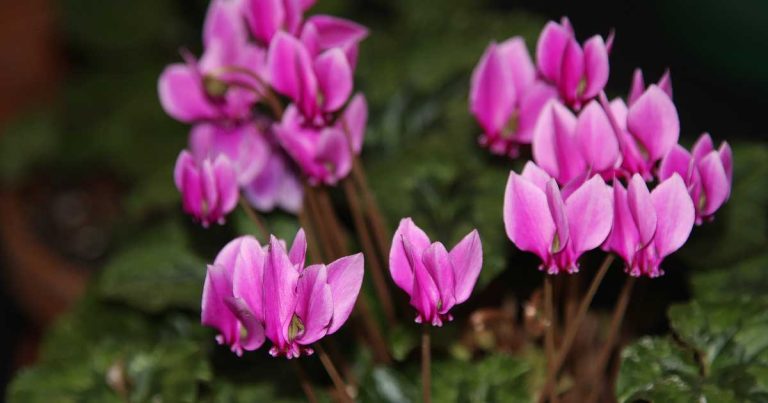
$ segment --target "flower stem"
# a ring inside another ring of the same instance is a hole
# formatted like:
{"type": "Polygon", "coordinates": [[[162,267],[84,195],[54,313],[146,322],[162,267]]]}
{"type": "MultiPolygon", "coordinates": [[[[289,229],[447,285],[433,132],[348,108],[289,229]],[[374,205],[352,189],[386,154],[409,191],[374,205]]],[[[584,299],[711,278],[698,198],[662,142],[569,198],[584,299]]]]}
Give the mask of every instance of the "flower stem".
{"type": "Polygon", "coordinates": [[[340,399],[344,402],[353,402],[346,389],[346,385],[340,375],[330,358],[323,348],[318,342],[313,346],[317,352],[321,362],[332,380],[340,396],[340,399]]]}
{"type": "Polygon", "coordinates": [[[423,403],[431,403],[431,364],[430,327],[429,323],[424,323],[422,326],[422,358],[421,356],[422,364],[422,381],[423,403]]]}
{"type": "Polygon", "coordinates": [[[253,209],[245,198],[241,195],[239,199],[239,202],[241,206],[250,220],[256,225],[264,242],[269,242],[270,234],[265,223],[261,218],[257,212],[253,209]]]}
{"type": "Polygon", "coordinates": [[[604,372],[614,348],[615,343],[632,293],[633,287],[636,281],[636,277],[628,276],[626,280],[614,310],[607,337],[603,347],[597,357],[596,364],[594,367],[593,385],[589,397],[585,402],[595,402],[599,398],[603,385],[608,384],[603,379],[604,372]]]}
{"type": "Polygon", "coordinates": [[[358,156],[357,155],[353,161],[352,176],[358,187],[361,191],[365,205],[365,211],[372,226],[375,242],[379,249],[379,252],[382,257],[388,256],[391,238],[387,232],[383,217],[368,184],[366,174],[358,156]]]}
{"type": "Polygon", "coordinates": [[[307,398],[310,403],[317,403],[318,401],[314,392],[314,390],[305,372],[299,363],[295,360],[289,360],[297,375],[299,379],[302,388],[307,398]]]}
{"type": "Polygon", "coordinates": [[[394,325],[396,321],[394,307],[392,303],[392,298],[388,288],[384,274],[384,270],[380,263],[385,256],[377,256],[377,252],[367,226],[353,182],[348,177],[342,183],[347,201],[351,210],[354,224],[364,252],[367,259],[366,260],[370,267],[375,290],[385,316],[390,325],[394,325]]]}
{"type": "MultiPolygon", "coordinates": [[[[545,348],[547,360],[547,373],[550,377],[554,371],[555,360],[555,337],[556,319],[554,309],[554,301],[552,279],[551,275],[545,275],[544,287],[545,309],[545,313],[547,322],[547,326],[545,336],[545,348]]],[[[550,402],[554,403],[558,402],[556,388],[551,388],[549,391],[549,395],[550,402]]]]}
{"type": "Polygon", "coordinates": [[[592,300],[607,271],[614,259],[613,255],[609,253],[603,261],[591,284],[589,289],[580,304],[576,316],[566,329],[562,344],[552,367],[552,371],[549,371],[546,381],[538,400],[541,403],[545,402],[547,397],[555,386],[557,375],[566,358],[582,322],[585,317],[592,300]]]}

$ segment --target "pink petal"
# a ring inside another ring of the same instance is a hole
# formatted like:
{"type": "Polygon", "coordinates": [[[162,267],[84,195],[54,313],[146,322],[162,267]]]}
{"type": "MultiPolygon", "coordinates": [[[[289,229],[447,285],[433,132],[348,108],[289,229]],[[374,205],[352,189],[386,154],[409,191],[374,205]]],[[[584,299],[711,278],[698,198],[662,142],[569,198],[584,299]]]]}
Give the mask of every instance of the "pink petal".
{"type": "Polygon", "coordinates": [[[645,84],[643,74],[641,68],[636,68],[633,73],[633,77],[629,93],[627,98],[627,102],[631,105],[641,96],[645,89],[645,84]]]}
{"type": "Polygon", "coordinates": [[[703,216],[709,216],[714,214],[723,204],[729,196],[730,192],[730,183],[718,152],[714,150],[699,162],[698,168],[702,183],[705,197],[704,205],[699,207],[703,216]]]}
{"type": "MultiPolygon", "coordinates": [[[[693,146],[691,152],[692,157],[695,162],[699,162],[706,156],[714,150],[714,146],[713,142],[709,133],[703,133],[696,142],[693,146]]],[[[685,176],[682,177],[685,178],[685,176]]]]}
{"type": "Polygon", "coordinates": [[[222,155],[215,159],[213,168],[216,179],[216,184],[218,192],[219,203],[223,214],[229,213],[234,209],[238,202],[239,195],[239,191],[236,174],[228,158],[222,155]]]}
{"type": "Polygon", "coordinates": [[[299,277],[299,272],[294,268],[283,247],[278,239],[272,236],[270,240],[264,271],[264,301],[266,336],[275,344],[280,347],[284,346],[288,338],[288,330],[295,308],[297,300],[295,292],[299,277]]]}
{"type": "Polygon", "coordinates": [[[324,97],[322,107],[325,112],[334,112],[342,107],[352,93],[352,71],[342,50],[338,48],[333,48],[322,53],[315,61],[314,65],[319,88],[324,97]]]}
{"type": "Polygon", "coordinates": [[[664,73],[660,79],[657,84],[659,88],[663,91],[673,100],[673,91],[672,87],[671,74],[669,69],[666,69],[664,73]]]}
{"type": "Polygon", "coordinates": [[[727,142],[723,142],[720,147],[718,151],[728,180],[729,186],[732,182],[733,172],[733,160],[732,151],[729,144],[727,142]]]}
{"type": "Polygon", "coordinates": [[[332,292],[333,304],[333,313],[331,322],[328,330],[328,334],[333,334],[344,324],[350,315],[356,302],[362,283],[364,272],[364,256],[360,253],[354,255],[343,257],[331,263],[328,267],[328,283],[332,292]]]}
{"type": "Polygon", "coordinates": [[[651,199],[651,195],[645,183],[639,174],[635,174],[631,179],[627,191],[627,203],[639,235],[638,241],[640,242],[637,248],[643,248],[653,239],[656,232],[658,219],[651,199]]]}
{"type": "Polygon", "coordinates": [[[238,343],[239,347],[247,351],[252,351],[257,349],[262,346],[265,340],[265,330],[263,326],[263,322],[259,320],[249,308],[243,299],[239,298],[229,298],[224,300],[228,308],[240,323],[241,329],[246,331],[238,336],[240,339],[238,343]]]}
{"type": "Polygon", "coordinates": [[[579,87],[586,84],[581,82],[585,77],[585,56],[581,47],[576,40],[572,38],[568,43],[565,48],[563,55],[560,77],[558,84],[558,88],[563,95],[566,101],[573,102],[579,99],[579,87]]]}
{"type": "Polygon", "coordinates": [[[325,265],[313,265],[305,268],[298,282],[297,293],[296,314],[302,322],[304,329],[298,336],[296,340],[301,344],[308,345],[325,336],[334,312],[334,303],[330,286],[327,281],[327,271],[325,265]]]}
{"type": "Polygon", "coordinates": [[[466,301],[469,297],[475,285],[481,271],[483,262],[483,255],[481,239],[477,230],[473,230],[454,246],[450,252],[450,259],[453,268],[455,283],[453,292],[456,304],[466,301]]]}
{"type": "Polygon", "coordinates": [[[195,167],[195,163],[191,153],[186,150],[182,150],[177,158],[174,169],[174,183],[177,189],[181,190],[183,186],[183,180],[184,170],[188,167],[195,167]]]}
{"type": "Polygon", "coordinates": [[[566,183],[583,171],[585,167],[585,162],[579,154],[572,151],[578,149],[575,137],[576,117],[563,105],[557,101],[551,101],[543,110],[534,130],[534,136],[532,145],[533,157],[538,165],[561,183],[566,183]]]}
{"type": "Polygon", "coordinates": [[[545,192],[548,184],[551,178],[552,177],[540,168],[532,161],[528,161],[525,165],[523,170],[521,176],[529,181],[535,185],[544,192],[545,192]]]}
{"type": "Polygon", "coordinates": [[[627,128],[644,147],[650,160],[654,161],[663,157],[678,141],[680,128],[677,110],[669,97],[655,85],[651,85],[637,101],[630,106],[627,117],[627,128]]]}
{"type": "MultiPolygon", "coordinates": [[[[418,264],[414,264],[414,277],[410,301],[410,303],[419,313],[419,317],[424,323],[433,322],[437,317],[437,305],[440,297],[440,293],[434,280],[422,262],[418,264]]],[[[412,248],[404,241],[406,244],[406,249],[412,248]]]]}
{"type": "Polygon", "coordinates": [[[305,263],[306,254],[307,246],[307,242],[304,230],[301,227],[296,234],[289,252],[289,258],[293,265],[300,269],[304,267],[305,263]]]}
{"type": "Polygon", "coordinates": [[[203,44],[206,48],[215,40],[226,42],[237,43],[244,41],[246,37],[239,8],[237,2],[224,0],[214,0],[210,3],[203,26],[203,44]]]}
{"type": "Polygon", "coordinates": [[[520,98],[534,82],[536,73],[535,67],[526,46],[524,39],[520,36],[516,36],[505,41],[499,44],[496,48],[501,59],[503,66],[511,72],[511,80],[514,87],[514,91],[520,98]]]}
{"type": "Polygon", "coordinates": [[[570,248],[577,256],[584,252],[595,248],[604,242],[612,228],[613,216],[613,207],[611,201],[610,189],[599,175],[595,175],[583,185],[571,194],[565,202],[565,208],[568,219],[568,230],[570,234],[570,248]]]}
{"type": "Polygon", "coordinates": [[[586,82],[586,86],[582,95],[583,99],[591,99],[598,95],[606,85],[609,77],[609,63],[608,52],[602,38],[598,35],[595,35],[584,44],[584,69],[586,82]]]}
{"type": "Polygon", "coordinates": [[[159,79],[158,90],[161,104],[166,113],[175,119],[186,123],[215,117],[217,113],[216,109],[206,98],[199,75],[186,65],[182,64],[173,64],[165,68],[159,79]]]}
{"type": "Polygon", "coordinates": [[[317,147],[317,159],[323,162],[328,177],[324,178],[324,182],[330,185],[334,185],[342,178],[346,177],[349,173],[352,167],[352,158],[350,145],[345,134],[337,128],[332,127],[323,129],[317,147]]]}
{"type": "Polygon", "coordinates": [[[358,93],[352,98],[342,114],[340,121],[342,128],[349,137],[353,150],[357,155],[361,152],[364,140],[368,116],[368,107],[366,99],[362,93],[358,93]]]}
{"type": "Polygon", "coordinates": [[[592,171],[601,172],[614,168],[620,160],[620,152],[617,138],[607,116],[597,101],[591,101],[579,114],[575,130],[575,135],[579,143],[581,154],[583,155],[588,167],[591,167],[592,171]]]}
{"type": "Polygon", "coordinates": [[[413,222],[411,218],[405,218],[401,220],[392,240],[392,244],[389,257],[389,265],[390,273],[396,285],[410,295],[412,291],[413,279],[413,269],[411,261],[405,249],[404,240],[410,243],[417,250],[419,254],[430,245],[430,241],[427,235],[413,222]]]}
{"type": "Polygon", "coordinates": [[[671,177],[676,173],[683,178],[686,178],[687,183],[691,173],[691,155],[687,150],[678,144],[677,143],[662,160],[659,167],[659,179],[664,180],[671,177]]]}
{"type": "Polygon", "coordinates": [[[519,102],[518,130],[515,140],[520,143],[525,144],[532,143],[535,126],[546,104],[557,97],[557,92],[555,88],[550,85],[540,81],[536,81],[526,90],[522,98],[519,102]]]}
{"type": "Polygon", "coordinates": [[[507,236],[519,249],[537,254],[542,260],[546,260],[555,234],[555,224],[550,213],[545,193],[531,182],[511,171],[505,192],[503,217],[507,236]]]}
{"type": "Polygon", "coordinates": [[[693,226],[695,218],[695,212],[693,203],[687,191],[685,184],[679,175],[674,175],[658,185],[651,194],[651,198],[658,217],[656,233],[654,239],[655,249],[660,259],[666,256],[680,248],[688,238],[693,226]]]}
{"type": "Polygon", "coordinates": [[[470,99],[470,111],[477,119],[480,125],[486,133],[493,134],[500,133],[503,129],[511,116],[516,98],[511,73],[505,65],[497,46],[492,43],[486,50],[479,63],[474,70],[471,78],[470,99]]]}
{"type": "Polygon", "coordinates": [[[318,41],[322,49],[328,49],[334,47],[340,47],[345,44],[361,42],[368,34],[368,30],[363,26],[351,21],[344,19],[327,15],[315,15],[307,19],[306,24],[312,24],[318,32],[318,41]]]}
{"type": "Polygon", "coordinates": [[[604,248],[608,250],[616,253],[624,259],[628,266],[630,265],[636,252],[640,246],[639,236],[638,231],[627,201],[627,192],[618,180],[615,180],[613,186],[613,208],[614,214],[612,227],[609,235],[606,240],[604,248]]]}
{"type": "Polygon", "coordinates": [[[267,66],[270,76],[270,82],[275,90],[297,102],[302,112],[308,116],[313,116],[316,111],[318,84],[309,53],[299,40],[283,32],[278,32],[270,44],[267,56],[267,66]]]}
{"type": "MultiPolygon", "coordinates": [[[[264,267],[266,258],[264,250],[255,238],[249,236],[245,236],[236,239],[237,243],[237,248],[233,251],[236,253],[234,257],[233,292],[234,296],[243,300],[255,317],[260,321],[264,321],[264,296],[263,292],[264,286],[264,267]]],[[[221,256],[234,241],[233,241],[218,255],[221,256]]]]}
{"type": "Polygon", "coordinates": [[[568,221],[566,213],[566,207],[559,189],[554,179],[550,179],[545,188],[545,192],[549,209],[555,224],[556,234],[550,249],[551,254],[560,252],[568,243],[570,238],[568,221]]]}
{"type": "Polygon", "coordinates": [[[435,284],[439,297],[436,301],[436,312],[443,314],[447,313],[456,303],[456,299],[454,293],[456,282],[454,270],[448,252],[442,243],[436,242],[429,246],[422,256],[422,262],[424,267],[435,284]]]}
{"type": "Polygon", "coordinates": [[[282,0],[242,0],[245,17],[250,26],[251,32],[256,39],[264,44],[268,44],[285,21],[286,15],[285,9],[282,0]]]}
{"type": "Polygon", "coordinates": [[[209,265],[207,271],[203,289],[201,307],[201,322],[203,325],[213,327],[219,330],[223,344],[234,345],[239,339],[239,325],[237,319],[226,305],[225,300],[232,297],[231,272],[223,266],[209,265]]]}
{"type": "Polygon", "coordinates": [[[551,21],[546,24],[539,37],[536,49],[536,59],[538,68],[542,75],[548,80],[552,82],[558,82],[560,78],[562,60],[566,45],[572,38],[572,34],[569,29],[551,21]]]}

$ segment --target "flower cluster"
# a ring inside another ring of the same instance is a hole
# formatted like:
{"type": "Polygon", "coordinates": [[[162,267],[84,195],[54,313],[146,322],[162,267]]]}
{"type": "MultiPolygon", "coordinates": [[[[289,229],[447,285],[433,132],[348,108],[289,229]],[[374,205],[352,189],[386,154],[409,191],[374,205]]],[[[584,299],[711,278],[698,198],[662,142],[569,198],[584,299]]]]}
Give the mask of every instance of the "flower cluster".
{"type": "Polygon", "coordinates": [[[622,257],[629,275],[655,277],[663,274],[662,260],[685,243],[694,225],[709,220],[730,195],[732,171],[732,153],[726,142],[716,150],[708,133],[704,134],[690,152],[678,144],[681,123],[672,96],[671,78],[668,70],[657,83],[646,87],[641,70],[635,71],[627,101],[617,98],[609,102],[603,91],[609,76],[608,57],[613,39],[594,36],[579,46],[569,21],[563,18],[562,23],[548,22],[538,39],[535,67],[521,38],[512,38],[501,44],[490,44],[473,73],[469,106],[485,132],[480,142],[496,153],[516,155],[521,144],[531,144],[534,162],[529,162],[521,174],[511,172],[505,193],[504,218],[507,235],[520,249],[537,254],[542,260],[541,269],[550,274],[578,272],[578,256],[599,246],[622,257]],[[648,183],[657,185],[649,191],[648,183]]]}
{"type": "Polygon", "coordinates": [[[277,207],[296,214],[301,207],[304,177],[309,184],[334,184],[349,173],[354,155],[360,152],[367,119],[367,105],[363,94],[353,95],[353,75],[357,60],[358,45],[367,35],[367,30],[354,22],[326,15],[315,15],[304,19],[304,14],[313,4],[314,0],[212,0],[203,25],[203,53],[199,59],[186,51],[182,52],[184,62],[168,66],[160,76],[158,88],[161,103],[166,112],[176,120],[193,125],[189,137],[189,149],[182,152],[178,159],[175,178],[177,187],[183,196],[184,210],[206,225],[221,222],[234,207],[241,191],[248,202],[258,210],[269,211],[277,207]],[[290,104],[284,106],[277,94],[284,96],[290,104]]]}
{"type": "Polygon", "coordinates": [[[217,341],[230,347],[237,355],[257,349],[268,339],[272,342],[271,355],[292,358],[312,354],[311,344],[325,336],[335,333],[350,316],[362,284],[364,263],[362,254],[343,257],[328,265],[318,264],[305,267],[306,243],[304,232],[299,230],[290,249],[286,250],[285,242],[272,236],[269,245],[262,247],[255,238],[248,236],[238,237],[225,246],[208,269],[204,285],[202,301],[202,324],[218,329],[217,341]]]}

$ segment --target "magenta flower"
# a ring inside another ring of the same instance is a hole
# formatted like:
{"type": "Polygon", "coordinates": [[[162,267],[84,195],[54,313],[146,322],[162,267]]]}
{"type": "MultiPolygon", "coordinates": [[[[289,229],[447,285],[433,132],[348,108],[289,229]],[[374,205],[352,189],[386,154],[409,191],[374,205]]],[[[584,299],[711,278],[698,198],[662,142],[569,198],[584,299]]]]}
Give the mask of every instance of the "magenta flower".
{"type": "Polygon", "coordinates": [[[187,151],[183,150],[178,157],[174,171],[174,179],[176,187],[182,194],[183,208],[185,212],[191,215],[201,222],[204,227],[208,227],[212,223],[224,224],[224,217],[236,207],[239,194],[236,173],[230,160],[225,155],[220,155],[213,160],[209,158],[198,161],[187,151]]]}
{"type": "Polygon", "coordinates": [[[577,42],[572,28],[568,19],[564,17],[560,24],[552,21],[548,22],[540,35],[537,43],[536,56],[538,70],[543,77],[556,86],[563,101],[570,106],[578,109],[588,101],[598,95],[606,85],[609,75],[609,61],[608,55],[611,44],[613,38],[608,38],[608,44],[598,35],[593,36],[584,43],[583,47],[577,42]]]}
{"type": "Polygon", "coordinates": [[[244,299],[234,297],[233,282],[236,264],[243,265],[253,259],[245,260],[253,257],[252,251],[262,250],[257,240],[250,236],[244,236],[235,239],[227,244],[220,252],[212,265],[208,266],[202,297],[201,324],[217,329],[220,333],[216,337],[217,343],[228,345],[234,353],[241,357],[243,350],[251,351],[257,349],[263,344],[265,337],[262,315],[259,310],[257,315],[247,306],[244,299]],[[241,250],[246,252],[245,257],[241,256],[241,250]]]}
{"type": "Polygon", "coordinates": [[[715,212],[729,199],[732,181],[732,151],[727,142],[723,142],[719,149],[715,149],[709,133],[704,133],[694,145],[690,153],[680,145],[676,145],[665,157],[660,164],[659,173],[660,180],[664,180],[676,174],[683,178],[694,204],[696,216],[696,224],[701,224],[706,220],[711,220],[715,212]]]}
{"type": "Polygon", "coordinates": [[[303,117],[294,105],[290,105],[284,113],[282,122],[274,126],[275,135],[282,146],[299,166],[311,184],[323,183],[333,185],[350,172],[352,165],[352,149],[348,138],[343,129],[334,126],[326,127],[315,127],[305,122],[303,117]]]}
{"type": "MultiPolygon", "coordinates": [[[[629,105],[632,105],[646,90],[643,74],[641,69],[637,68],[634,72],[632,81],[627,101],[629,105]]],[[[670,71],[667,69],[659,80],[656,85],[672,99],[672,85],[670,71]]]]}
{"type": "Polygon", "coordinates": [[[224,155],[228,157],[237,173],[238,182],[241,186],[249,184],[263,169],[268,160],[271,149],[267,140],[253,122],[236,125],[219,125],[211,123],[201,123],[194,126],[190,133],[189,140],[190,151],[197,161],[207,158],[214,160],[218,155],[224,155]]]}
{"type": "Polygon", "coordinates": [[[270,45],[267,57],[267,66],[270,76],[270,82],[276,91],[286,96],[295,102],[302,114],[312,123],[324,123],[322,114],[332,113],[342,108],[352,93],[353,81],[352,69],[342,49],[338,48],[332,48],[322,52],[316,57],[312,57],[310,53],[300,40],[283,32],[279,32],[275,36],[270,45]]]}
{"type": "Polygon", "coordinates": [[[482,267],[482,246],[477,230],[474,230],[462,239],[449,253],[441,242],[432,243],[426,234],[409,218],[401,219],[398,229],[394,235],[389,258],[390,273],[395,283],[410,296],[410,303],[418,312],[415,322],[420,323],[430,323],[434,326],[442,326],[443,321],[451,321],[454,317],[449,313],[452,307],[467,300],[473,289],[482,267]]]}
{"type": "Polygon", "coordinates": [[[261,85],[253,76],[236,70],[246,68],[258,76],[262,74],[265,55],[264,51],[248,43],[240,12],[235,1],[212,0],[206,17],[203,36],[204,54],[198,62],[191,54],[185,53],[186,63],[168,65],[161,75],[158,84],[159,97],[164,110],[171,116],[180,121],[189,123],[204,120],[236,120],[245,119],[251,116],[251,107],[258,99],[257,90],[261,85]]]}
{"type": "Polygon", "coordinates": [[[650,193],[641,175],[635,174],[630,181],[626,191],[619,181],[614,181],[614,219],[613,228],[604,246],[606,250],[614,252],[623,258],[626,263],[626,271],[632,276],[647,276],[653,278],[665,274],[660,266],[664,258],[681,247],[687,239],[694,225],[695,215],[694,207],[682,178],[676,174],[663,181],[650,193]]]}
{"type": "Polygon", "coordinates": [[[299,177],[300,173],[284,151],[276,145],[270,145],[271,150],[265,163],[261,170],[250,183],[243,187],[244,196],[253,207],[260,211],[269,212],[276,208],[280,208],[295,215],[301,210],[303,198],[303,186],[299,177]]]}
{"type": "Polygon", "coordinates": [[[658,85],[650,85],[647,90],[630,105],[629,110],[621,99],[614,100],[609,107],[612,116],[615,120],[617,136],[622,154],[622,163],[621,167],[624,177],[628,178],[637,173],[647,180],[652,178],[656,163],[664,157],[677,144],[680,130],[679,121],[677,110],[670,97],[658,85]]]}
{"type": "Polygon", "coordinates": [[[304,24],[301,31],[300,37],[302,42],[313,58],[328,49],[337,48],[341,49],[345,54],[349,64],[353,70],[356,66],[358,53],[358,45],[368,34],[368,30],[363,26],[351,21],[344,19],[327,15],[316,15],[308,18],[304,24]]]}
{"type": "Polygon", "coordinates": [[[500,44],[491,43],[485,51],[472,75],[470,93],[470,109],[485,133],[480,138],[480,144],[488,147],[494,154],[517,156],[520,144],[530,144],[534,125],[545,103],[556,96],[556,91],[550,86],[536,79],[535,68],[522,38],[514,37],[500,44]]]}
{"type": "Polygon", "coordinates": [[[600,246],[604,241],[610,232],[613,218],[613,209],[611,204],[610,189],[598,174],[576,187],[572,192],[563,194],[554,180],[544,171],[530,161],[525,167],[521,176],[511,171],[505,193],[503,214],[507,236],[521,250],[534,253],[540,257],[542,261],[540,268],[550,274],[557,274],[561,272],[576,273],[579,269],[578,259],[585,252],[600,246]]]}
{"type": "Polygon", "coordinates": [[[577,117],[567,108],[557,100],[553,100],[543,109],[534,131],[532,149],[535,162],[559,183],[565,185],[577,178],[584,179],[598,173],[605,178],[612,178],[622,159],[617,139],[606,114],[596,101],[592,101],[583,108],[577,117]]]}
{"type": "Polygon", "coordinates": [[[270,355],[297,358],[303,354],[312,354],[311,344],[325,336],[335,333],[350,316],[362,284],[364,259],[361,253],[341,258],[328,265],[319,264],[305,267],[306,241],[303,230],[299,230],[289,251],[286,251],[285,242],[272,236],[268,246],[263,247],[252,237],[241,237],[232,241],[219,253],[214,264],[209,267],[205,282],[202,304],[202,324],[219,329],[218,343],[230,345],[233,352],[241,355],[243,350],[251,351],[260,347],[267,337],[273,344],[270,355]]]}
{"type": "Polygon", "coordinates": [[[253,36],[257,41],[264,45],[269,44],[278,31],[282,30],[294,34],[298,31],[302,22],[304,12],[314,5],[315,0],[242,0],[242,12],[253,36]]]}

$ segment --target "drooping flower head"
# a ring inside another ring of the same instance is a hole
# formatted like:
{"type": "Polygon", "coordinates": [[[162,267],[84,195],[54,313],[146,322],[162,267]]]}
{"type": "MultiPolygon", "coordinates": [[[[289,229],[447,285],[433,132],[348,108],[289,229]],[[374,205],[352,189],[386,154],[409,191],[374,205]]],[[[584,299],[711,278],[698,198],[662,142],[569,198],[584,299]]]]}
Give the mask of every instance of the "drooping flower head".
{"type": "Polygon", "coordinates": [[[215,327],[221,332],[218,342],[229,344],[235,353],[259,348],[265,339],[269,339],[273,345],[269,352],[276,357],[296,358],[304,354],[313,354],[311,344],[326,336],[334,333],[345,323],[352,311],[361,287],[363,274],[363,255],[359,254],[343,257],[328,265],[318,264],[305,267],[306,243],[303,230],[299,230],[290,250],[286,250],[285,242],[272,236],[268,246],[262,247],[254,238],[244,237],[234,240],[222,250],[215,264],[209,267],[205,290],[214,290],[213,285],[217,285],[216,292],[203,293],[203,324],[215,327]],[[245,329],[247,338],[242,340],[239,331],[245,329]]]}
{"type": "Polygon", "coordinates": [[[572,186],[567,186],[561,191],[554,179],[533,163],[528,162],[521,175],[511,171],[507,185],[504,200],[504,220],[507,236],[521,250],[534,253],[542,259],[541,269],[550,274],[557,274],[561,272],[576,273],[579,269],[578,259],[585,252],[600,246],[610,233],[613,217],[613,208],[611,202],[610,189],[598,174],[590,179],[572,186]]]}
{"type": "Polygon", "coordinates": [[[609,60],[608,56],[612,41],[610,36],[606,42],[598,35],[593,36],[581,46],[576,39],[572,27],[568,19],[564,17],[560,24],[551,21],[546,24],[539,37],[536,50],[536,62],[540,75],[557,87],[561,99],[568,105],[579,110],[584,104],[598,95],[606,85],[609,75],[609,60]]]}
{"type": "Polygon", "coordinates": [[[561,185],[565,185],[577,178],[599,174],[605,178],[613,178],[622,160],[618,141],[606,114],[596,101],[592,101],[583,108],[577,117],[559,101],[553,99],[544,108],[534,130],[532,149],[535,162],[561,185]]]}
{"type": "Polygon", "coordinates": [[[480,139],[481,145],[488,147],[492,153],[513,157],[517,156],[521,144],[530,144],[532,137],[532,131],[541,110],[545,103],[556,96],[556,89],[537,79],[534,65],[522,37],[513,37],[499,44],[492,43],[488,46],[472,74],[469,103],[471,111],[484,131],[480,139]]]}
{"type": "Polygon", "coordinates": [[[177,160],[174,172],[175,185],[182,195],[183,207],[184,211],[199,220],[205,228],[212,223],[224,224],[225,216],[236,207],[239,195],[236,172],[229,158],[224,155],[220,155],[213,160],[209,158],[197,160],[188,151],[184,150],[180,154],[177,160]]]}
{"type": "Polygon", "coordinates": [[[466,236],[449,252],[441,242],[432,243],[427,235],[408,217],[402,220],[394,236],[389,258],[390,273],[395,283],[410,296],[410,303],[417,311],[416,323],[430,323],[434,326],[442,326],[444,321],[451,321],[454,317],[449,313],[452,307],[469,299],[482,267],[482,245],[477,231],[474,230],[466,236]]]}
{"type": "Polygon", "coordinates": [[[640,276],[657,277],[665,273],[660,266],[664,258],[680,248],[686,241],[692,229],[695,218],[694,207],[682,178],[676,174],[663,181],[650,192],[641,176],[637,174],[631,178],[627,190],[617,180],[614,184],[614,209],[615,213],[612,231],[605,243],[604,248],[617,254],[623,258],[626,264],[626,271],[631,275],[636,277],[640,276]]]}
{"type": "Polygon", "coordinates": [[[729,198],[731,189],[733,164],[731,147],[724,141],[719,148],[715,149],[709,133],[704,133],[694,145],[690,153],[684,148],[678,144],[667,154],[660,164],[659,173],[660,180],[666,180],[676,174],[683,178],[694,204],[696,215],[696,223],[700,225],[706,220],[711,220],[716,212],[729,198]]]}
{"type": "Polygon", "coordinates": [[[238,182],[241,186],[250,183],[258,173],[262,171],[271,151],[267,140],[253,122],[236,125],[221,125],[213,123],[201,123],[194,126],[189,134],[189,143],[190,151],[195,158],[199,160],[206,158],[214,159],[221,154],[228,157],[237,173],[238,182]]]}

